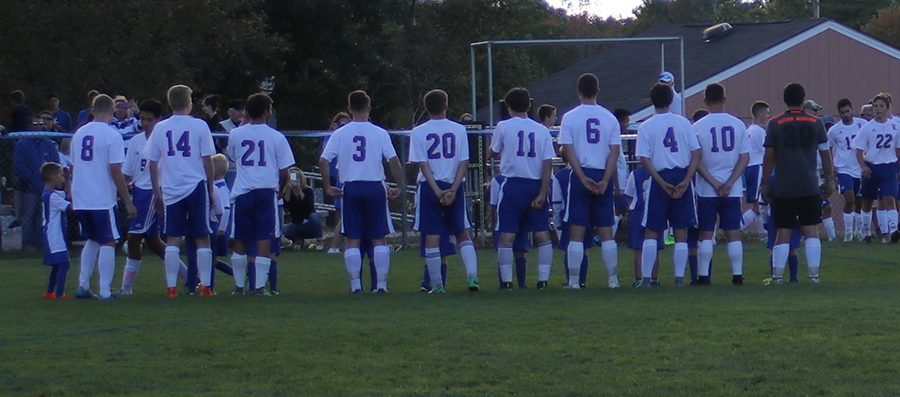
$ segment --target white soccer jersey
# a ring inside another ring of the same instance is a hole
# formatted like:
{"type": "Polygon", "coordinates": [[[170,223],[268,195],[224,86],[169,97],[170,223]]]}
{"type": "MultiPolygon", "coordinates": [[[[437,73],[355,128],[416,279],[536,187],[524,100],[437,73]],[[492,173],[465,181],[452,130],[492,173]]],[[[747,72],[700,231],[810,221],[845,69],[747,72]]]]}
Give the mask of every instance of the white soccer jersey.
{"type": "Polygon", "coordinates": [[[128,141],[125,162],[122,169],[124,175],[128,176],[132,179],[134,187],[145,190],[152,190],[152,184],[148,165],[148,160],[142,157],[142,151],[147,142],[147,135],[143,133],[135,136],[128,141]]]}
{"type": "Polygon", "coordinates": [[[866,162],[873,164],[885,164],[897,162],[896,149],[898,134],[898,125],[889,121],[882,123],[872,120],[862,126],[853,142],[854,149],[859,149],[864,151],[864,158],[866,162]]]}
{"type": "Polygon", "coordinates": [[[489,203],[491,206],[496,208],[499,204],[499,199],[501,184],[502,183],[501,179],[506,179],[501,176],[496,176],[491,179],[490,186],[490,192],[489,203]]]}
{"type": "Polygon", "coordinates": [[[230,221],[231,205],[231,193],[224,179],[215,180],[215,209],[213,213],[215,217],[213,221],[218,222],[219,226],[217,232],[227,233],[230,221]]]}
{"type": "Polygon", "coordinates": [[[582,168],[599,169],[605,169],[611,146],[618,145],[621,149],[621,138],[619,130],[619,124],[614,115],[600,105],[587,105],[583,104],[564,114],[561,124],[558,142],[561,145],[568,144],[573,145],[574,155],[582,168]]]}
{"type": "Polygon", "coordinates": [[[846,174],[857,179],[861,177],[861,170],[856,155],[856,150],[852,145],[859,131],[867,122],[863,119],[858,118],[854,118],[849,125],[845,124],[841,121],[831,127],[828,131],[829,146],[833,149],[834,165],[838,173],[846,174]]]}
{"type": "Polygon", "coordinates": [[[125,161],[125,148],[122,136],[107,124],[100,122],[90,122],[78,129],[72,138],[71,145],[72,162],[74,170],[72,186],[73,206],[74,210],[107,210],[115,207],[117,190],[110,172],[110,165],[121,164],[125,161]]]}
{"type": "MultiPolygon", "coordinates": [[[[455,181],[456,173],[460,163],[469,160],[469,149],[466,131],[464,126],[455,122],[445,119],[428,121],[412,130],[410,140],[409,161],[416,163],[427,163],[432,171],[435,180],[450,183],[455,181]]],[[[418,181],[425,181],[424,175],[419,171],[418,181]]]]}
{"type": "Polygon", "coordinates": [[[518,117],[513,118],[499,122],[493,134],[490,150],[501,155],[500,163],[501,175],[510,178],[523,178],[541,180],[543,161],[553,159],[554,151],[549,130],[544,126],[530,119],[518,117]]]}
{"type": "Polygon", "coordinates": [[[617,161],[617,172],[616,177],[618,182],[618,186],[620,190],[624,188],[627,181],[627,177],[629,172],[627,163],[625,159],[624,152],[620,147],[619,155],[617,161]]]}
{"type": "Polygon", "coordinates": [[[178,202],[192,193],[200,182],[207,180],[203,157],[212,156],[215,152],[211,133],[205,121],[186,115],[174,115],[169,118],[158,123],[143,150],[142,155],[146,160],[158,162],[160,186],[163,192],[164,202],[168,205],[178,202]]]}
{"type": "Polygon", "coordinates": [[[385,130],[369,122],[351,122],[332,133],[324,149],[321,157],[327,161],[337,158],[337,166],[339,173],[339,178],[342,182],[365,181],[384,181],[385,177],[383,161],[396,157],[396,152],[391,142],[390,137],[385,130]]]}
{"type": "Polygon", "coordinates": [[[635,185],[634,171],[628,174],[625,186],[623,190],[623,194],[627,197],[631,198],[629,205],[629,210],[633,210],[636,208],[637,198],[636,183],[635,185]]]}
{"type": "MultiPolygon", "coordinates": [[[[738,163],[741,154],[749,154],[749,136],[743,122],[737,118],[727,113],[710,113],[695,123],[692,128],[700,144],[702,152],[700,164],[720,183],[724,183],[732,174],[738,163]]],[[[700,175],[697,179],[697,195],[703,197],[719,197],[714,187],[704,178],[700,175]]],[[[743,186],[736,182],[732,187],[729,197],[741,197],[743,192],[743,186]]]]}
{"type": "Polygon", "coordinates": [[[747,132],[749,140],[749,146],[750,150],[749,155],[749,161],[748,166],[761,165],[763,161],[765,150],[764,144],[766,135],[765,127],[754,124],[747,128],[747,132]]]}
{"type": "Polygon", "coordinates": [[[684,117],[671,113],[655,114],[639,126],[637,139],[636,152],[637,156],[651,159],[651,163],[657,171],[678,168],[687,168],[690,164],[692,151],[700,148],[696,135],[692,131],[690,122],[684,117]]]}
{"type": "Polygon", "coordinates": [[[50,192],[45,204],[48,208],[43,208],[43,231],[47,244],[45,250],[46,255],[61,252],[67,251],[66,239],[63,230],[63,226],[66,216],[66,212],[70,205],[69,201],[66,200],[64,191],[59,190],[50,192]]]}
{"type": "Polygon", "coordinates": [[[253,190],[262,189],[270,189],[275,190],[279,188],[279,172],[290,167],[294,164],[294,157],[287,139],[282,133],[264,124],[248,124],[232,130],[229,134],[229,139],[226,154],[236,163],[236,177],[230,194],[234,198],[253,190]]]}

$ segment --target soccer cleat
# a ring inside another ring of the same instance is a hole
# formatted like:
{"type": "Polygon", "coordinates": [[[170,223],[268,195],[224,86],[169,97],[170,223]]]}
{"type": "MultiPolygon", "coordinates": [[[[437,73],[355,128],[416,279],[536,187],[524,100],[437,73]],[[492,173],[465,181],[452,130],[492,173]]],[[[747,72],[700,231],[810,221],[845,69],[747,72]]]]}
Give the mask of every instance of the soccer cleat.
{"type": "Polygon", "coordinates": [[[199,293],[200,297],[211,297],[215,295],[214,291],[209,287],[207,286],[202,286],[199,293]]]}
{"type": "Polygon", "coordinates": [[[383,288],[379,288],[374,292],[377,294],[387,294],[388,292],[388,290],[383,288]]]}
{"type": "Polygon", "coordinates": [[[708,275],[706,276],[699,276],[697,281],[696,285],[711,285],[711,281],[709,276],[708,275]]]}
{"type": "Polygon", "coordinates": [[[513,289],[513,287],[512,282],[502,282],[501,281],[499,290],[505,290],[512,291],[513,289]]]}
{"type": "Polygon", "coordinates": [[[764,286],[780,286],[784,284],[783,278],[777,278],[771,277],[773,278],[768,278],[763,281],[764,286]]]}
{"type": "Polygon", "coordinates": [[[128,296],[133,295],[133,289],[121,289],[119,292],[120,295],[123,295],[128,296]]]}
{"type": "Polygon", "coordinates": [[[863,240],[866,244],[870,244],[872,241],[872,236],[869,235],[864,237],[863,240]]]}
{"type": "Polygon", "coordinates": [[[241,296],[245,294],[244,288],[242,287],[235,287],[231,294],[233,296],[241,296]]]}
{"type": "Polygon", "coordinates": [[[881,243],[886,244],[892,241],[890,235],[886,234],[883,234],[881,239],[881,243]]]}
{"type": "Polygon", "coordinates": [[[55,294],[52,292],[44,292],[43,294],[43,298],[46,299],[51,300],[55,299],[55,294]]]}
{"type": "Polygon", "coordinates": [[[342,252],[339,249],[335,248],[331,248],[326,252],[329,254],[339,254],[342,252]]]}
{"type": "Polygon", "coordinates": [[[350,294],[357,295],[357,294],[361,294],[363,293],[362,289],[354,289],[350,291],[350,294]]]}
{"type": "Polygon", "coordinates": [[[170,298],[176,298],[178,297],[178,293],[177,288],[173,287],[169,288],[167,288],[166,296],[170,298]]]}
{"type": "Polygon", "coordinates": [[[819,277],[817,276],[810,276],[809,279],[810,283],[815,284],[819,284],[820,282],[819,277]]]}
{"type": "Polygon", "coordinates": [[[84,289],[80,287],[76,290],[75,297],[78,299],[92,299],[96,298],[96,295],[88,289],[84,289]]]}
{"type": "Polygon", "coordinates": [[[426,293],[430,293],[428,292],[432,291],[424,286],[421,286],[420,285],[419,292],[426,293]]]}
{"type": "Polygon", "coordinates": [[[674,245],[676,242],[674,235],[670,235],[664,240],[664,244],[667,246],[674,245]]]}
{"type": "Polygon", "coordinates": [[[267,296],[265,297],[271,296],[271,295],[268,290],[267,290],[263,287],[251,291],[250,295],[259,296],[267,296]]]}
{"type": "Polygon", "coordinates": [[[441,287],[437,288],[435,288],[430,291],[429,294],[446,294],[447,292],[445,288],[441,287]]]}
{"type": "Polygon", "coordinates": [[[478,281],[477,278],[469,278],[468,281],[468,290],[471,292],[477,292],[480,290],[480,286],[478,281]]]}
{"type": "Polygon", "coordinates": [[[642,279],[634,279],[632,283],[632,287],[635,288],[637,288],[641,286],[642,279]]]}
{"type": "MultiPolygon", "coordinates": [[[[611,289],[616,289],[620,287],[619,281],[617,275],[613,275],[609,277],[608,282],[608,287],[611,289]]],[[[579,288],[581,288],[581,286],[579,283],[579,288]]]]}
{"type": "Polygon", "coordinates": [[[280,295],[280,290],[276,289],[273,289],[269,291],[272,296],[276,296],[280,295]]]}
{"type": "Polygon", "coordinates": [[[846,233],[844,238],[843,241],[846,242],[852,242],[854,237],[852,233],[846,233]]]}
{"type": "Polygon", "coordinates": [[[674,282],[674,286],[678,288],[686,287],[685,286],[684,277],[676,277],[674,282]]]}
{"type": "Polygon", "coordinates": [[[64,294],[55,298],[58,300],[69,300],[73,298],[73,296],[72,295],[64,294]]]}
{"type": "Polygon", "coordinates": [[[101,301],[113,301],[117,299],[119,297],[115,294],[110,294],[109,296],[105,297],[99,297],[98,300],[101,301]]]}
{"type": "Polygon", "coordinates": [[[539,290],[548,288],[548,282],[546,281],[538,281],[536,287],[539,290]]]}
{"type": "Polygon", "coordinates": [[[586,283],[580,283],[579,286],[580,289],[586,289],[587,287],[586,288],[586,283]]]}
{"type": "Polygon", "coordinates": [[[732,284],[735,285],[743,285],[743,279],[742,275],[733,275],[732,280],[732,284]]]}

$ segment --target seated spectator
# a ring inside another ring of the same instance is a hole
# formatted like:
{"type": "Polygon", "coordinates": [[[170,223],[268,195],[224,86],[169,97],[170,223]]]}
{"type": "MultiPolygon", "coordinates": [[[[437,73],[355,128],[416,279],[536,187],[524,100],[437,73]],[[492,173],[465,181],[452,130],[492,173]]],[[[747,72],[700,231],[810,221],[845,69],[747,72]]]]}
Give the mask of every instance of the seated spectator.
{"type": "Polygon", "coordinates": [[[49,109],[54,119],[55,126],[54,131],[69,132],[74,132],[72,122],[71,115],[66,111],[61,109],[59,95],[55,93],[51,93],[47,97],[49,109]]]}
{"type": "Polygon", "coordinates": [[[91,113],[91,105],[95,97],[99,95],[99,91],[95,90],[90,90],[87,94],[87,99],[88,107],[81,110],[78,114],[76,122],[75,130],[93,120],[93,117],[91,113]]]}
{"type": "Polygon", "coordinates": [[[229,132],[233,129],[241,125],[244,118],[244,104],[243,100],[237,99],[232,99],[228,104],[227,115],[228,113],[228,119],[224,120],[219,123],[225,132],[229,132]]]}
{"type": "Polygon", "coordinates": [[[313,190],[307,183],[304,173],[298,168],[292,167],[289,171],[289,181],[283,193],[284,206],[290,222],[285,225],[283,231],[284,237],[292,241],[295,246],[303,246],[303,239],[320,239],[322,235],[321,217],[315,210],[313,190]]]}
{"type": "Polygon", "coordinates": [[[124,136],[129,136],[137,133],[139,129],[139,121],[133,116],[132,104],[123,96],[120,95],[115,97],[115,111],[110,125],[121,134],[124,136]]]}
{"type": "Polygon", "coordinates": [[[15,132],[30,131],[31,114],[25,103],[26,98],[24,92],[20,90],[15,90],[10,93],[9,98],[10,107],[12,108],[10,118],[12,122],[11,132],[15,132]]]}
{"type": "MultiPolygon", "coordinates": [[[[41,196],[44,186],[44,182],[40,174],[40,169],[44,163],[49,162],[59,163],[58,147],[52,140],[45,138],[22,138],[17,140],[13,153],[13,171],[15,179],[14,188],[14,204],[22,232],[22,249],[29,251],[36,251],[41,248],[42,240],[42,211],[41,196]]],[[[41,132],[44,126],[44,121],[38,113],[31,118],[30,131],[41,132]]]]}

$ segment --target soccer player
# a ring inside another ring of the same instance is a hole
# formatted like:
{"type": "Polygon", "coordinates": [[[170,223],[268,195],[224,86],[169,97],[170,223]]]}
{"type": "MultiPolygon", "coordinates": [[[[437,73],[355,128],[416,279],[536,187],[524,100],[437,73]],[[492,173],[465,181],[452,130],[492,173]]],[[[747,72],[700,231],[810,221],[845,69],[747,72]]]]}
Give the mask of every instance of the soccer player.
{"type": "MultiPolygon", "coordinates": [[[[222,154],[217,154],[212,157],[215,173],[215,197],[214,199],[216,207],[213,212],[215,217],[212,221],[211,226],[213,233],[210,237],[214,260],[214,265],[215,269],[233,277],[233,268],[217,258],[226,256],[228,252],[229,234],[233,220],[231,216],[231,191],[228,187],[225,177],[229,168],[229,163],[227,157],[222,154]]],[[[215,291],[215,270],[211,274],[210,287],[215,291]]]]}
{"type": "Polygon", "coordinates": [[[360,239],[371,239],[374,246],[373,256],[377,274],[376,293],[387,293],[391,249],[386,245],[385,236],[393,230],[386,200],[399,197],[400,189],[386,187],[383,161],[387,160],[395,180],[402,183],[400,164],[387,132],[368,121],[371,108],[371,98],[363,91],[359,90],[348,94],[348,109],[352,116],[352,122],[334,132],[326,145],[319,162],[325,192],[332,196],[343,196],[341,231],[347,241],[347,248],[344,253],[345,264],[350,277],[351,293],[362,293],[360,275],[362,261],[360,251],[360,239]],[[344,184],[342,189],[332,186],[330,178],[329,162],[336,157],[340,179],[344,184]]]}
{"type": "Polygon", "coordinates": [[[183,84],[170,87],[167,93],[168,102],[174,114],[156,125],[141,154],[149,163],[154,204],[158,212],[165,211],[165,233],[168,239],[164,257],[167,292],[167,297],[177,298],[176,282],[181,262],[179,244],[182,236],[196,241],[198,269],[200,274],[201,296],[213,296],[210,286],[213,256],[209,241],[210,229],[210,211],[214,206],[214,175],[211,157],[215,152],[210,131],[206,123],[202,120],[191,116],[192,104],[192,90],[183,84]]]}
{"type": "Polygon", "coordinates": [[[516,86],[505,95],[505,103],[509,111],[510,119],[499,122],[493,134],[491,149],[494,155],[500,157],[501,174],[507,178],[500,187],[497,230],[500,234],[498,257],[502,289],[512,290],[513,244],[522,227],[533,233],[533,237],[538,246],[538,289],[547,288],[552,264],[553,252],[549,231],[549,204],[547,198],[550,187],[551,162],[554,155],[554,151],[548,129],[528,117],[531,99],[528,90],[516,86]]]}
{"type": "MultiPolygon", "coordinates": [[[[745,189],[745,202],[753,207],[743,213],[742,221],[745,228],[752,224],[761,214],[759,198],[759,185],[761,178],[761,167],[765,150],[764,143],[766,134],[765,127],[770,117],[770,108],[769,104],[763,101],[757,101],[751,106],[752,123],[747,129],[750,148],[748,165],[744,173],[745,189]]],[[[759,219],[758,225],[758,229],[761,235],[765,232],[765,219],[759,219]]]]}
{"type": "MultiPolygon", "coordinates": [[[[893,123],[889,118],[891,114],[891,97],[883,92],[874,97],[872,102],[875,118],[862,126],[853,142],[853,146],[856,150],[856,157],[863,177],[860,195],[862,204],[862,218],[868,220],[871,215],[872,203],[876,198],[880,199],[877,213],[877,217],[879,229],[882,234],[882,243],[890,242],[890,235],[897,230],[897,211],[895,205],[895,198],[897,191],[898,157],[900,157],[900,150],[897,146],[897,139],[900,138],[897,124],[893,123]]],[[[870,233],[867,222],[863,221],[863,230],[867,243],[871,241],[870,233]]]]}
{"type": "Polygon", "coordinates": [[[136,211],[130,199],[122,169],[122,165],[125,159],[125,148],[122,136],[109,126],[114,110],[114,101],[108,95],[99,95],[94,98],[91,110],[93,120],[77,130],[72,139],[71,145],[73,177],[72,185],[73,207],[81,225],[82,234],[87,240],[81,253],[81,270],[79,278],[79,287],[75,294],[77,298],[92,298],[93,294],[89,288],[90,280],[94,265],[98,263],[100,272],[99,297],[104,300],[115,298],[110,287],[115,269],[115,243],[120,237],[116,220],[116,193],[125,205],[129,219],[134,218],[136,211]]]}
{"type": "Polygon", "coordinates": [[[71,204],[66,198],[65,188],[66,182],[62,166],[57,163],[44,163],[39,171],[45,183],[43,193],[42,191],[44,251],[43,263],[51,268],[48,284],[44,295],[45,299],[68,299],[71,297],[64,293],[66,280],[70,264],[67,246],[67,213],[71,208],[71,204]]]}
{"type": "MultiPolygon", "coordinates": [[[[640,287],[642,283],[642,251],[646,230],[643,224],[645,206],[651,182],[650,176],[640,164],[636,169],[629,174],[623,194],[629,202],[628,228],[627,247],[633,250],[633,255],[634,278],[633,287],[640,287]]],[[[651,274],[651,286],[660,286],[658,280],[659,256],[657,255],[651,274]]],[[[665,246],[661,234],[657,238],[657,250],[663,250],[665,246]]]]}
{"type": "MultiPolygon", "coordinates": [[[[623,193],[629,174],[629,168],[625,156],[625,150],[624,146],[620,146],[619,154],[616,164],[617,171],[616,176],[613,180],[615,182],[614,187],[615,219],[615,223],[613,227],[613,236],[617,234],[620,221],[629,211],[629,205],[627,199],[623,193]]],[[[630,122],[631,113],[627,109],[618,108],[612,112],[618,122],[620,135],[626,133],[630,122]]]]}
{"type": "Polygon", "coordinates": [[[467,171],[469,160],[468,138],[464,126],[447,119],[448,99],[446,92],[439,90],[432,90],[425,95],[423,101],[430,120],[412,130],[409,154],[409,161],[417,165],[419,170],[415,228],[426,236],[426,263],[431,279],[432,293],[440,294],[446,292],[441,277],[440,237],[445,230],[455,236],[466,271],[468,290],[479,291],[477,260],[474,246],[468,234],[469,222],[465,198],[465,189],[460,189],[467,171]]]}
{"type": "MultiPolygon", "coordinates": [[[[570,241],[570,225],[565,220],[569,193],[572,174],[572,169],[568,166],[551,176],[551,206],[553,210],[554,220],[554,224],[557,228],[559,243],[558,248],[566,253],[564,261],[568,262],[567,252],[570,241]]],[[[585,288],[589,263],[587,252],[582,250],[583,256],[579,258],[580,264],[580,268],[577,274],[579,288],[585,288]]],[[[594,243],[594,228],[586,230],[583,240],[583,248],[588,249],[592,247],[594,243]]],[[[568,281],[573,274],[569,273],[573,270],[566,267],[566,277],[567,281],[566,288],[569,288],[568,281]]],[[[566,161],[565,149],[561,148],[560,153],[561,157],[566,161]]]]}
{"type": "Polygon", "coordinates": [[[588,73],[580,76],[577,83],[578,97],[581,104],[563,116],[559,138],[559,143],[563,146],[572,170],[572,176],[564,220],[569,226],[569,241],[567,249],[567,265],[569,277],[569,288],[579,288],[578,276],[584,250],[583,242],[586,230],[597,228],[601,241],[601,251],[607,270],[609,288],[618,288],[617,265],[617,247],[613,233],[615,218],[613,189],[617,172],[617,162],[621,145],[619,123],[615,116],[596,102],[599,91],[599,81],[595,75],[588,73]]]}
{"type": "Polygon", "coordinates": [[[673,97],[671,88],[663,84],[655,84],[650,91],[650,97],[656,113],[639,127],[636,153],[645,169],[652,178],[647,199],[644,217],[646,230],[645,237],[642,248],[642,279],[641,286],[650,287],[652,269],[657,257],[658,235],[666,229],[667,223],[674,229],[675,239],[674,252],[675,286],[680,287],[684,286],[684,275],[688,257],[687,228],[696,222],[692,182],[692,178],[697,168],[700,158],[700,146],[696,135],[692,133],[690,122],[683,117],[669,112],[673,97]]]}
{"type": "Polygon", "coordinates": [[[702,150],[698,172],[701,176],[697,182],[698,210],[700,237],[698,249],[698,285],[710,285],[709,269],[713,253],[713,239],[717,221],[728,239],[727,250],[732,266],[732,284],[743,285],[743,248],[740,234],[742,186],[737,183],[741,178],[749,161],[750,139],[743,122],[739,119],[723,111],[727,100],[724,87],[716,82],[707,86],[704,93],[704,101],[710,113],[694,124],[691,128],[698,138],[702,150]]]}
{"type": "Polygon", "coordinates": [[[247,98],[245,108],[251,123],[230,130],[227,155],[236,162],[237,172],[234,186],[231,192],[233,224],[231,236],[235,239],[232,263],[235,286],[234,295],[244,294],[244,279],[248,262],[254,264],[255,272],[254,284],[250,285],[251,293],[258,295],[268,295],[264,288],[268,277],[271,264],[272,240],[280,236],[280,223],[277,192],[282,191],[288,180],[288,170],[295,162],[289,143],[283,134],[265,124],[272,112],[272,99],[264,93],[256,93],[247,98]],[[256,247],[255,252],[247,252],[251,245],[256,247]]]}
{"type": "MultiPolygon", "coordinates": [[[[522,227],[517,233],[513,245],[515,268],[518,289],[527,289],[527,259],[526,255],[529,247],[529,233],[526,228],[522,227]]],[[[506,177],[501,175],[496,175],[491,181],[489,185],[489,202],[491,210],[493,211],[492,216],[496,223],[498,213],[497,210],[499,203],[502,184],[506,181],[506,177]]],[[[494,232],[492,234],[494,249],[498,250],[500,242],[500,233],[494,232]]],[[[502,277],[500,280],[500,288],[503,288],[502,277]]],[[[499,261],[498,263],[498,278],[500,275],[499,261]]]]}
{"type": "Polygon", "coordinates": [[[861,169],[856,157],[856,151],[853,146],[853,142],[862,126],[867,123],[864,119],[853,117],[853,108],[850,100],[845,98],[839,100],[837,106],[840,122],[833,125],[827,132],[830,146],[833,154],[839,190],[844,200],[843,216],[844,228],[844,242],[852,241],[855,233],[861,235],[861,224],[862,218],[860,213],[862,201],[855,198],[860,193],[861,179],[861,169]]]}
{"type": "Polygon", "coordinates": [[[783,285],[783,274],[790,250],[789,244],[792,231],[798,224],[805,239],[805,246],[810,282],[818,284],[821,259],[821,243],[816,229],[821,220],[821,195],[830,196],[834,188],[834,174],[823,121],[804,113],[801,109],[805,96],[805,89],[800,83],[790,83],[783,90],[783,99],[789,110],[772,118],[767,127],[761,187],[761,194],[770,205],[776,229],[776,241],[772,249],[774,271],[771,284],[783,285]],[[816,156],[821,157],[824,173],[824,182],[820,188],[816,164],[816,156]],[[777,174],[773,183],[768,183],[773,171],[777,174]]]}

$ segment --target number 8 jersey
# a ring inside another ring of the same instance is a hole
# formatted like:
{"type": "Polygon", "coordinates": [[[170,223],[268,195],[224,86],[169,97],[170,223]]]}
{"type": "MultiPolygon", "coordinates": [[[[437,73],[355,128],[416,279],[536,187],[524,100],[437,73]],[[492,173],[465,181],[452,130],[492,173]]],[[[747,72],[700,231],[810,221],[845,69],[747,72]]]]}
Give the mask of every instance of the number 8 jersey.
{"type": "Polygon", "coordinates": [[[645,157],[650,159],[654,168],[658,171],[669,169],[686,169],[690,164],[692,151],[700,148],[697,137],[692,131],[690,123],[686,118],[672,113],[655,114],[639,126],[637,139],[636,152],[637,157],[645,157]]]}
{"type": "Polygon", "coordinates": [[[396,152],[392,145],[390,137],[385,130],[369,122],[351,122],[333,133],[320,156],[328,162],[337,157],[339,174],[341,182],[368,181],[385,181],[383,161],[396,157],[396,152]]]}
{"type": "MultiPolygon", "coordinates": [[[[409,161],[416,163],[427,163],[432,171],[435,180],[453,184],[455,180],[457,170],[461,162],[469,159],[469,151],[466,131],[464,126],[446,119],[431,120],[413,129],[411,134],[410,141],[409,161]]],[[[418,178],[420,182],[426,181],[420,170],[418,178]]]]}
{"type": "Polygon", "coordinates": [[[98,122],[91,122],[78,129],[72,138],[70,151],[73,165],[73,179],[72,190],[74,210],[107,210],[116,206],[116,187],[110,173],[110,165],[123,163],[125,159],[125,148],[122,136],[106,123],[98,122]]]}
{"type": "MultiPolygon", "coordinates": [[[[737,165],[741,154],[749,154],[749,136],[742,121],[727,113],[710,113],[695,123],[692,129],[698,140],[702,149],[701,164],[718,182],[723,183],[729,179],[737,165]]],[[[697,195],[703,197],[719,197],[718,191],[702,176],[697,176],[697,195]]],[[[735,182],[728,197],[741,197],[743,190],[743,185],[735,182]]]]}
{"type": "Polygon", "coordinates": [[[540,180],[544,160],[548,160],[554,158],[554,151],[549,130],[542,125],[530,119],[519,117],[514,117],[498,123],[494,132],[491,144],[492,151],[501,155],[500,164],[500,174],[508,178],[523,178],[535,180],[540,180]]]}
{"type": "Polygon", "coordinates": [[[159,165],[159,181],[166,205],[174,204],[188,196],[196,189],[199,182],[208,180],[202,158],[215,154],[211,133],[205,121],[188,115],[174,115],[169,118],[158,123],[155,127],[142,153],[143,157],[150,161],[157,161],[159,165]]]}

